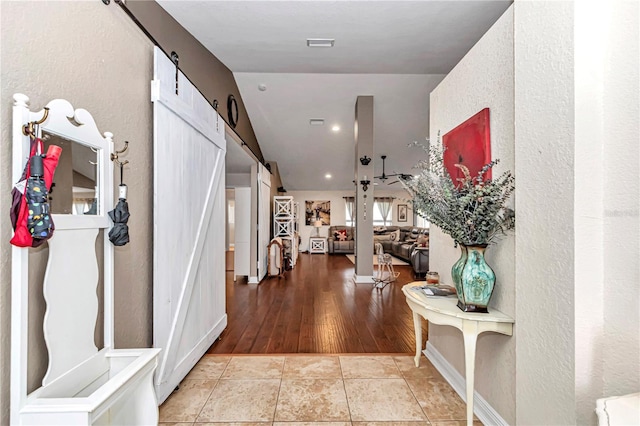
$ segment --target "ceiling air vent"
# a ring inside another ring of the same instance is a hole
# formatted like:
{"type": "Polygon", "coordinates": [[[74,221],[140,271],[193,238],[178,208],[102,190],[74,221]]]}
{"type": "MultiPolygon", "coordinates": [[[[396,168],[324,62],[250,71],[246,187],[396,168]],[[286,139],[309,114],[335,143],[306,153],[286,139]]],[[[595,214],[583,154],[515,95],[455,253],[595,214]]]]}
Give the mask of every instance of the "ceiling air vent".
{"type": "Polygon", "coordinates": [[[335,39],[322,39],[318,38],[318,39],[313,38],[313,39],[309,38],[311,39],[307,39],[307,46],[310,47],[333,47],[335,42],[335,39]]]}
{"type": "Polygon", "coordinates": [[[320,126],[324,125],[324,119],[320,118],[314,118],[316,119],[311,119],[309,120],[309,124],[312,126],[320,126]]]}

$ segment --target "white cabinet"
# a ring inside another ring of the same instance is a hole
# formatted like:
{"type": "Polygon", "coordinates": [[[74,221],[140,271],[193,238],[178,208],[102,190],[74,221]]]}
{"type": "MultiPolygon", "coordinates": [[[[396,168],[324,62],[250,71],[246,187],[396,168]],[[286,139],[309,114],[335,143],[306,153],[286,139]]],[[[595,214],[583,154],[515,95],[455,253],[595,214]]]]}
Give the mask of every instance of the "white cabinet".
{"type": "Polygon", "coordinates": [[[298,233],[297,229],[298,203],[294,202],[292,196],[274,196],[274,215],[273,230],[274,237],[281,237],[287,254],[291,256],[293,267],[296,264],[298,252],[298,233]]]}
{"type": "Polygon", "coordinates": [[[323,254],[326,252],[327,244],[327,238],[325,237],[310,237],[309,248],[309,253],[313,254],[314,253],[319,253],[323,254]]]}

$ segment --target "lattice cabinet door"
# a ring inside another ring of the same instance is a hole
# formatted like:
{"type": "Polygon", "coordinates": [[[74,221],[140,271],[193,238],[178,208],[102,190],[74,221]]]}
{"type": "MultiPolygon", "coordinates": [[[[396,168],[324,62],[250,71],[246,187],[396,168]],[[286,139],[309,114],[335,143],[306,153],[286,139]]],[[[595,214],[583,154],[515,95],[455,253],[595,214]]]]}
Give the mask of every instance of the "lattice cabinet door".
{"type": "Polygon", "coordinates": [[[327,239],[324,237],[310,237],[310,246],[309,253],[320,253],[324,254],[326,251],[327,239]]]}
{"type": "Polygon", "coordinates": [[[274,217],[279,218],[291,218],[294,216],[293,205],[293,197],[289,196],[274,196],[274,217]]]}
{"type": "Polygon", "coordinates": [[[274,218],[274,237],[293,237],[293,223],[291,219],[286,219],[274,218]]]}

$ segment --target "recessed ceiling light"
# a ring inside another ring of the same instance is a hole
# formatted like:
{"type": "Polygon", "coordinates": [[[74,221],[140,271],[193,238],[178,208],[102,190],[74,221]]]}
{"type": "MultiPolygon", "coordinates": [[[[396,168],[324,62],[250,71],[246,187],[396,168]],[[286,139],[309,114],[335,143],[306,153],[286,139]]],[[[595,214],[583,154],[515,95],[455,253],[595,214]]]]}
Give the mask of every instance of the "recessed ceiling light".
{"type": "Polygon", "coordinates": [[[333,47],[336,39],[332,39],[310,38],[308,39],[307,40],[307,46],[310,47],[333,47]]]}
{"type": "Polygon", "coordinates": [[[326,180],[327,179],[331,179],[332,177],[332,175],[328,173],[325,175],[326,180]]]}
{"type": "Polygon", "coordinates": [[[324,125],[324,119],[320,118],[315,118],[317,119],[310,119],[309,123],[313,126],[320,126],[324,125]]]}
{"type": "Polygon", "coordinates": [[[336,132],[340,131],[340,126],[336,125],[335,125],[332,127],[332,131],[336,132]]]}

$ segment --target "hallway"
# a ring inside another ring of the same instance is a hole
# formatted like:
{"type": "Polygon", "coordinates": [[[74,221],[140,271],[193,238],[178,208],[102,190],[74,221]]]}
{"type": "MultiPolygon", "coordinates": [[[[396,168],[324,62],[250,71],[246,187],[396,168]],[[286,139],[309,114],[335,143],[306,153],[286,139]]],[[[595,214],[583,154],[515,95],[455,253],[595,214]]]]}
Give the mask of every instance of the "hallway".
{"type": "MultiPolygon", "coordinates": [[[[283,278],[267,278],[257,286],[240,281],[234,284],[232,271],[227,271],[226,282],[228,325],[218,341],[213,344],[207,353],[214,354],[272,354],[317,353],[331,354],[362,353],[410,354],[415,352],[415,341],[412,314],[401,291],[403,285],[414,280],[411,266],[395,266],[396,271],[401,273],[397,281],[381,290],[375,290],[371,284],[354,284],[350,279],[354,272],[354,265],[344,255],[322,255],[301,253],[295,268],[285,273],[283,278]]],[[[423,330],[428,327],[424,321],[423,330]]]]}
{"type": "Polygon", "coordinates": [[[418,369],[413,364],[415,341],[412,314],[401,291],[402,286],[414,280],[411,266],[395,266],[400,275],[397,281],[381,290],[374,289],[372,284],[354,284],[350,279],[354,272],[354,264],[343,255],[324,255],[301,253],[295,268],[282,276],[267,278],[259,285],[249,285],[244,281],[233,282],[233,271],[226,271],[228,327],[160,409],[160,424],[184,425],[303,426],[376,426],[465,425],[466,404],[424,356],[418,369]]]}

